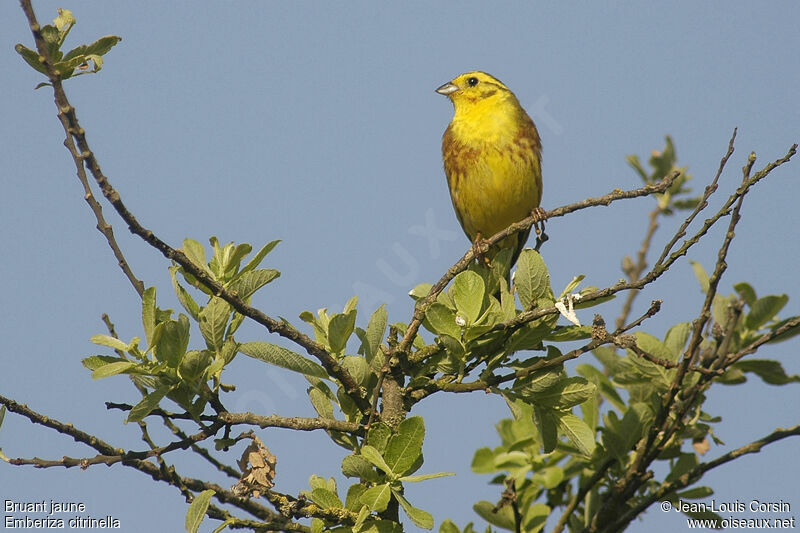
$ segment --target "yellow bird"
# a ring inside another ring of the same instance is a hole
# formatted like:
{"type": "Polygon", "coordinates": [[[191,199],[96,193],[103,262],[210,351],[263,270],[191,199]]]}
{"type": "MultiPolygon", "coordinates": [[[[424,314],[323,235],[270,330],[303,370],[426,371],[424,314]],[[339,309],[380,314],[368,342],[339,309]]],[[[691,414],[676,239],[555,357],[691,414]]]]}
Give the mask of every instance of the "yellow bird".
{"type": "MultiPolygon", "coordinates": [[[[454,117],[444,133],[442,143],[443,162],[452,201],[458,220],[469,239],[474,243],[483,238],[488,238],[512,224],[529,216],[540,204],[542,194],[541,141],[535,125],[512,92],[500,81],[485,72],[475,71],[462,74],[435,90],[450,99],[454,107],[454,117]]],[[[514,248],[512,264],[516,261],[528,238],[530,230],[516,233],[499,242],[499,248],[514,248]]],[[[495,250],[489,252],[490,259],[496,254],[495,250]]]]}

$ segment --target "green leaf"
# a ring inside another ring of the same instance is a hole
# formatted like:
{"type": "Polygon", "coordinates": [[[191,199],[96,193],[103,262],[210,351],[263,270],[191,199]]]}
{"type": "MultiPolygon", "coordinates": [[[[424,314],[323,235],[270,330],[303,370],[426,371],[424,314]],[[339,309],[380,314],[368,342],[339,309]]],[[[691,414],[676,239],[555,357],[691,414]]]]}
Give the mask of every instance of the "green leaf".
{"type": "Polygon", "coordinates": [[[309,484],[312,489],[318,488],[322,488],[330,491],[336,493],[337,491],[335,480],[332,478],[327,479],[323,477],[312,474],[309,480],[309,484]]]}
{"type": "Polygon", "coordinates": [[[433,528],[434,522],[433,516],[429,513],[423,510],[413,507],[405,498],[400,491],[392,489],[392,493],[399,502],[405,512],[414,524],[421,528],[429,530],[433,528]]]}
{"type": "Polygon", "coordinates": [[[210,241],[215,251],[214,255],[209,263],[209,266],[219,280],[226,282],[232,280],[239,268],[242,259],[252,251],[252,246],[246,243],[235,245],[231,242],[220,248],[218,239],[211,236],[210,241]]]}
{"type": "Polygon", "coordinates": [[[190,326],[189,321],[186,315],[180,314],[178,320],[169,320],[158,325],[163,329],[154,346],[154,353],[157,359],[167,363],[171,368],[176,368],[180,362],[188,347],[189,339],[189,330],[190,326]]]}
{"type": "Polygon", "coordinates": [[[709,288],[709,279],[708,275],[705,270],[701,264],[695,261],[689,260],[691,266],[700,285],[702,293],[707,293],[709,288]]]}
{"type": "Polygon", "coordinates": [[[748,306],[752,307],[757,300],[756,292],[751,285],[745,282],[741,282],[733,285],[734,289],[745,302],[748,306]]]}
{"type": "Polygon", "coordinates": [[[19,43],[15,45],[15,50],[23,59],[30,66],[37,71],[44,74],[48,74],[43,62],[40,59],[38,52],[32,50],[19,43]]]}
{"type": "Polygon", "coordinates": [[[337,494],[326,488],[315,488],[311,491],[310,498],[313,502],[322,507],[327,509],[342,508],[343,505],[337,494]]]}
{"type": "Polygon", "coordinates": [[[243,267],[239,273],[239,275],[250,271],[255,269],[262,262],[265,257],[277,244],[281,242],[280,240],[275,240],[270,242],[263,246],[255,256],[243,267]]]}
{"type": "Polygon", "coordinates": [[[625,157],[627,163],[633,168],[643,181],[645,184],[649,184],[651,180],[646,172],[639,159],[637,155],[632,154],[625,157]]]}
{"type": "Polygon", "coordinates": [[[476,473],[491,473],[497,470],[494,463],[495,459],[495,453],[491,448],[483,447],[475,451],[471,465],[472,471],[476,473]]]}
{"type": "Polygon", "coordinates": [[[676,494],[682,499],[704,499],[714,494],[714,491],[709,487],[701,486],[684,491],[676,494]]]}
{"type": "Polygon", "coordinates": [[[76,24],[76,20],[73,14],[70,10],[59,8],[57,17],[53,19],[53,26],[58,29],[58,41],[59,45],[63,43],[72,27],[76,24]]]}
{"type": "Polygon", "coordinates": [[[198,351],[194,350],[185,353],[180,361],[179,370],[179,374],[184,380],[193,381],[198,380],[205,372],[214,359],[211,353],[207,350],[198,351]]]}
{"type": "Polygon", "coordinates": [[[458,527],[449,519],[445,519],[440,525],[439,533],[461,533],[458,527]]]}
{"type": "Polygon", "coordinates": [[[347,477],[359,478],[367,481],[374,482],[379,481],[381,477],[379,473],[375,471],[372,464],[363,457],[358,455],[349,455],[344,458],[341,466],[343,474],[347,477]]]}
{"type": "Polygon", "coordinates": [[[152,346],[153,340],[153,336],[156,324],[156,287],[149,287],[144,292],[142,298],[142,317],[146,340],[148,347],[152,346]]]}
{"type": "Polygon", "coordinates": [[[487,501],[480,501],[473,506],[473,510],[488,523],[497,527],[514,531],[516,530],[513,512],[511,505],[504,505],[495,514],[494,509],[495,505],[487,501]]]}
{"type": "Polygon", "coordinates": [[[422,453],[422,445],[425,433],[424,420],[421,416],[414,416],[406,419],[400,423],[397,429],[397,434],[391,437],[384,455],[391,472],[397,475],[401,475],[407,472],[419,459],[422,453]]]}
{"type": "Polygon", "coordinates": [[[550,284],[550,277],[546,266],[539,253],[530,249],[524,249],[518,258],[516,271],[514,275],[514,282],[524,310],[531,309],[532,304],[541,298],[552,298],[553,294],[550,284]]]}
{"type": "Polygon", "coordinates": [[[558,326],[551,331],[548,331],[545,336],[545,340],[556,342],[562,342],[578,340],[590,339],[592,327],[590,326],[578,326],[570,325],[568,326],[558,326]]]}
{"type": "Polygon", "coordinates": [[[183,252],[192,263],[200,270],[210,273],[207,262],[203,245],[197,241],[188,238],[183,240],[183,252]]]}
{"type": "Polygon", "coordinates": [[[626,411],[621,421],[613,410],[606,415],[606,426],[603,430],[603,446],[616,457],[621,465],[625,465],[629,452],[652,422],[653,415],[649,408],[641,402],[635,402],[626,411]]]}
{"type": "Polygon", "coordinates": [[[591,430],[596,433],[599,417],[599,407],[600,399],[597,394],[593,394],[590,398],[581,404],[580,403],[581,412],[583,416],[583,419],[591,430]]]}
{"type": "Polygon", "coordinates": [[[215,490],[204,490],[194,498],[187,511],[185,522],[185,528],[188,533],[197,533],[210,503],[211,497],[215,494],[215,490]]]}
{"type": "Polygon", "coordinates": [[[671,328],[670,328],[665,337],[664,343],[671,356],[668,360],[677,361],[683,352],[685,346],[691,331],[691,324],[687,322],[677,324],[671,328]]]}
{"type": "Polygon", "coordinates": [[[585,279],[585,275],[581,274],[582,275],[575,276],[568,284],[560,294],[559,299],[563,298],[575,290],[581,282],[585,279]]]}
{"type": "Polygon", "coordinates": [[[360,498],[360,502],[368,506],[372,511],[381,512],[385,511],[388,505],[391,493],[390,487],[388,483],[366,489],[360,498]]]}
{"type": "Polygon", "coordinates": [[[331,318],[328,328],[328,337],[331,350],[334,353],[340,353],[344,352],[348,340],[354,330],[357,311],[353,310],[347,313],[338,314],[331,318]]]}
{"type": "Polygon", "coordinates": [[[549,331],[549,327],[539,327],[537,321],[532,323],[528,323],[521,327],[511,335],[504,345],[504,350],[506,354],[510,355],[523,350],[532,350],[541,349],[543,339],[549,331]]]}
{"type": "Polygon", "coordinates": [[[485,289],[485,285],[481,276],[474,272],[470,271],[465,271],[458,274],[453,281],[453,299],[456,305],[456,309],[466,317],[468,325],[473,325],[480,315],[483,304],[485,289]]]}
{"type": "Polygon", "coordinates": [[[594,384],[581,377],[570,377],[560,381],[553,386],[539,393],[534,396],[536,404],[546,407],[560,409],[566,409],[582,403],[586,401],[596,393],[596,388],[594,384]]]}
{"type": "MultiPolygon", "coordinates": [[[[339,386],[336,391],[336,396],[340,409],[345,415],[349,421],[352,421],[360,419],[360,415],[362,414],[355,403],[349,395],[343,386],[339,386]]],[[[346,445],[348,449],[353,450],[354,448],[346,445]]],[[[352,441],[355,437],[351,435],[352,439],[349,440],[352,441]]]]}
{"type": "Polygon", "coordinates": [[[601,371],[589,364],[581,364],[576,367],[576,371],[583,376],[593,382],[600,392],[613,406],[621,411],[625,411],[627,408],[625,403],[619,395],[616,389],[608,378],[601,371]]]}
{"type": "MultiPolygon", "coordinates": [[[[359,512],[360,515],[362,511],[366,510],[369,515],[369,508],[360,502],[360,498],[367,489],[368,487],[360,482],[352,485],[348,488],[345,503],[345,508],[354,512],[359,512]]],[[[363,519],[359,516],[359,518],[363,523],[363,519]]]]}
{"type": "Polygon", "coordinates": [[[456,339],[461,338],[461,328],[456,321],[456,312],[438,301],[432,304],[425,313],[425,319],[424,324],[427,329],[434,333],[439,335],[446,334],[456,339]]]}
{"type": "Polygon", "coordinates": [[[553,451],[558,443],[558,417],[556,411],[534,405],[534,422],[540,434],[544,453],[549,453],[553,451]]]}
{"type": "Polygon", "coordinates": [[[775,317],[786,304],[789,298],[785,293],[781,295],[771,295],[763,297],[757,300],[752,307],[745,320],[745,324],[749,329],[756,330],[764,324],[775,317]]]}
{"type": "Polygon", "coordinates": [[[686,473],[698,466],[697,456],[693,453],[681,453],[679,458],[675,465],[665,479],[666,482],[670,482],[676,480],[686,473]]]}
{"type": "MultiPolygon", "coordinates": [[[[514,390],[518,389],[520,393],[536,395],[552,387],[563,379],[563,366],[545,369],[536,371],[525,377],[516,381],[514,385],[514,390]]],[[[534,364],[538,361],[535,360],[530,363],[534,364]]],[[[525,369],[522,365],[520,369],[525,369]]]]}
{"type": "Polygon", "coordinates": [[[525,510],[523,520],[523,530],[530,533],[535,533],[541,530],[545,524],[547,519],[552,509],[547,505],[541,503],[537,503],[530,506],[525,510]]]}
{"type": "Polygon", "coordinates": [[[129,413],[125,423],[132,422],[137,422],[143,420],[152,410],[156,408],[161,400],[173,387],[166,385],[162,385],[154,391],[148,394],[138,403],[133,407],[129,413]]]}
{"type": "Polygon", "coordinates": [[[399,478],[400,481],[407,482],[419,482],[431,479],[439,478],[444,477],[455,476],[456,474],[452,472],[439,472],[439,473],[405,476],[399,478]]]}
{"type": "Polygon", "coordinates": [[[541,484],[544,488],[551,489],[559,485],[563,481],[565,476],[564,469],[558,466],[553,466],[540,469],[536,471],[532,479],[535,482],[541,484]]]}
{"type": "Polygon", "coordinates": [[[428,283],[421,283],[413,288],[408,294],[415,300],[419,300],[426,297],[432,288],[432,284],[428,283]]]}
{"type": "Polygon", "coordinates": [[[120,361],[103,365],[92,372],[92,379],[100,379],[122,373],[132,368],[138,366],[134,363],[129,361],[120,360],[120,361]]]}
{"type": "Polygon", "coordinates": [[[365,357],[370,366],[373,370],[378,371],[383,364],[384,359],[383,355],[380,351],[380,344],[383,339],[388,319],[388,315],[386,310],[385,305],[381,305],[371,316],[363,337],[362,342],[361,352],[365,357]]]}
{"type": "Polygon", "coordinates": [[[766,360],[749,359],[736,362],[733,366],[734,368],[744,372],[750,372],[756,374],[766,383],[773,385],[783,385],[794,382],[800,382],[800,376],[796,375],[789,376],[785,372],[780,362],[773,360],[766,360]]]}
{"type": "Polygon", "coordinates": [[[201,310],[199,326],[201,332],[209,347],[215,350],[220,350],[224,342],[225,332],[231,312],[231,306],[224,300],[218,297],[212,297],[209,303],[201,310]]]}
{"type": "MultiPolygon", "coordinates": [[[[800,324],[796,324],[770,340],[768,343],[775,343],[784,341],[789,339],[799,334],[800,334],[800,324]]],[[[771,331],[775,331],[779,329],[785,325],[789,322],[797,319],[799,317],[792,317],[781,321],[777,323],[771,327],[771,331]]]]}
{"type": "MultiPolygon", "coordinates": [[[[651,335],[642,331],[636,331],[634,334],[638,347],[644,351],[658,358],[670,361],[676,361],[680,354],[680,352],[676,351],[674,352],[658,339],[651,335]]],[[[633,357],[639,357],[634,355],[633,357]]]]}
{"type": "Polygon", "coordinates": [[[335,419],[332,401],[324,392],[322,392],[319,388],[313,387],[308,390],[309,397],[313,407],[322,418],[335,419]]]}
{"type": "Polygon", "coordinates": [[[712,319],[721,325],[727,324],[730,314],[731,305],[734,304],[735,300],[734,295],[724,296],[718,293],[714,295],[712,303],[712,319]]]}
{"type": "Polygon", "coordinates": [[[495,461],[496,469],[500,469],[513,470],[528,466],[530,462],[530,458],[527,453],[520,451],[511,451],[497,454],[495,461]]]}
{"type": "Polygon", "coordinates": [[[391,429],[385,424],[381,422],[379,422],[372,425],[369,430],[367,442],[373,447],[380,452],[383,453],[385,450],[392,433],[391,429]]]}
{"type": "Polygon", "coordinates": [[[387,474],[391,475],[393,473],[392,468],[388,465],[379,451],[371,445],[364,445],[361,450],[361,456],[362,456],[371,463],[382,470],[387,474]]]}
{"type": "Polygon", "coordinates": [[[90,341],[95,344],[110,347],[114,349],[119,351],[126,352],[130,349],[129,345],[118,339],[107,335],[97,334],[90,337],[90,341]]]}
{"type": "Polygon", "coordinates": [[[55,26],[47,25],[41,28],[41,35],[47,46],[49,54],[48,54],[52,61],[57,64],[61,59],[63,54],[59,49],[63,42],[62,38],[62,34],[55,26]]]}
{"type": "Polygon", "coordinates": [[[286,348],[277,345],[262,341],[246,342],[239,346],[239,351],[244,354],[271,364],[306,375],[321,378],[328,378],[328,374],[322,366],[286,348]]]}
{"type": "Polygon", "coordinates": [[[368,365],[365,358],[358,356],[345,356],[341,363],[343,368],[348,371],[355,380],[360,386],[365,386],[370,374],[368,365]]]}
{"type": "Polygon", "coordinates": [[[343,314],[347,314],[351,312],[356,310],[358,301],[358,297],[356,296],[352,296],[346,303],[344,307],[342,312],[343,314]]]}
{"type": "Polygon", "coordinates": [[[230,289],[235,290],[241,299],[245,300],[251,296],[262,287],[280,276],[280,272],[274,269],[258,269],[243,273],[239,276],[230,285],[230,289]]]}
{"type": "Polygon", "coordinates": [[[228,326],[227,331],[225,335],[225,342],[228,342],[232,340],[232,337],[244,321],[245,316],[238,312],[234,312],[231,320],[228,326]]]}
{"type": "MultiPolygon", "coordinates": [[[[90,56],[102,56],[109,52],[112,48],[122,40],[121,37],[113,35],[107,35],[90,44],[85,46],[85,55],[90,56]]],[[[69,58],[70,54],[68,53],[64,58],[65,60],[69,58]]]]}
{"type": "Polygon", "coordinates": [[[179,284],[176,274],[180,268],[173,266],[169,268],[174,290],[179,301],[184,308],[195,321],[199,321],[200,307],[185,288],[179,284]]]}
{"type": "Polygon", "coordinates": [[[579,449],[581,453],[587,456],[591,456],[594,451],[596,445],[594,433],[583,420],[570,413],[558,414],[558,423],[559,427],[571,442],[579,449]]]}

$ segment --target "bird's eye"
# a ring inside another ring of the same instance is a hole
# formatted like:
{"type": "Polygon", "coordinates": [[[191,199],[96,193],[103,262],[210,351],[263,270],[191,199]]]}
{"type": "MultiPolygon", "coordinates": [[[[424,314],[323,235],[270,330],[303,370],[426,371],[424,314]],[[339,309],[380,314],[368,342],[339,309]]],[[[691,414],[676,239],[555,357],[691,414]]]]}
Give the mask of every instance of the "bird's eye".
{"type": "Polygon", "coordinates": [[[470,86],[474,86],[478,84],[478,79],[475,77],[471,77],[467,79],[467,84],[470,86]]]}

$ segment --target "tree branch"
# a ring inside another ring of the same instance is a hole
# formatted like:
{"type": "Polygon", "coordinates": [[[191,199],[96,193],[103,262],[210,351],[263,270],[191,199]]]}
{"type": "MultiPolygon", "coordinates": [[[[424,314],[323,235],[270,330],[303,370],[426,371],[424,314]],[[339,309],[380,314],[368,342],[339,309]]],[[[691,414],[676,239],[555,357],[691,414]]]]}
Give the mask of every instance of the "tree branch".
{"type": "Polygon", "coordinates": [[[302,431],[311,431],[319,429],[329,430],[333,430],[355,434],[363,434],[363,427],[357,423],[333,419],[319,418],[289,417],[284,417],[276,415],[266,416],[257,415],[252,413],[231,413],[227,412],[218,414],[218,420],[227,424],[235,425],[240,424],[256,425],[263,429],[271,427],[292,429],[302,431]]]}

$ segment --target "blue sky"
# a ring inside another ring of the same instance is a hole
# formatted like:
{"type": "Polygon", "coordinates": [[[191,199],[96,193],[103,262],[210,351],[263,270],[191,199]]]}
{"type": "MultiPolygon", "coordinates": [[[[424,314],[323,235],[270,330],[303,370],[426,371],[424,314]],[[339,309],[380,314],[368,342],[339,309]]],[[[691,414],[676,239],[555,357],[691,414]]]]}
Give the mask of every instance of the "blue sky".
{"type": "MultiPolygon", "coordinates": [[[[339,309],[354,293],[360,297],[359,325],[383,302],[392,321],[408,321],[412,307],[406,292],[419,282],[434,282],[469,247],[452,212],[441,164],[440,137],[452,114],[452,105],[432,90],[461,72],[480,68],[496,76],[512,88],[539,126],[544,148],[544,207],[550,208],[640,184],[623,159],[634,152],[644,159],[670,134],[698,192],[713,176],[735,125],[739,128],[736,148],[712,208],[734,189],[749,151],[758,153],[757,169],[800,139],[798,3],[659,3],[406,3],[402,4],[293,2],[191,4],[147,1],[129,4],[76,1],[34,3],[41,23],[51,21],[58,7],[71,8],[78,20],[67,47],[113,33],[124,38],[107,56],[102,73],[70,80],[65,86],[102,168],[140,221],[176,248],[185,237],[260,244],[282,238],[267,262],[284,273],[253,302],[271,316],[283,316],[299,326],[302,310],[339,309]]],[[[122,415],[104,410],[104,401],[134,402],[136,393],[122,378],[92,381],[79,360],[97,351],[87,339],[105,328],[98,317],[107,312],[123,338],[142,336],[138,299],[119,271],[84,202],[48,89],[31,90],[41,80],[13,51],[14,44],[33,42],[17,3],[0,4],[0,57],[3,172],[0,221],[4,251],[0,266],[5,285],[0,320],[4,340],[0,392],[124,447],[143,448],[137,426],[121,426],[122,415]]],[[[498,445],[493,424],[508,412],[497,398],[479,395],[433,397],[419,407],[427,422],[424,471],[454,471],[459,475],[408,488],[409,499],[441,520],[479,521],[470,508],[479,499],[497,500],[498,490],[468,469],[475,448],[498,445]]],[[[84,501],[91,515],[120,517],[125,531],[181,531],[186,504],[175,490],[122,467],[39,471],[2,466],[0,499],[84,501]]],[[[800,243],[796,236],[800,172],[796,162],[777,170],[747,198],[721,292],[746,279],[761,295],[787,293],[791,298],[783,314],[800,314],[800,286],[796,274],[800,243]]],[[[643,200],[587,210],[550,222],[544,254],[556,292],[581,272],[591,285],[606,286],[621,278],[620,259],[638,250],[652,201],[643,200]]],[[[745,386],[712,390],[706,410],[724,417],[716,431],[727,446],[711,448],[712,457],[797,421],[800,386],[774,388],[753,379],[745,386]]],[[[796,442],[784,441],[707,476],[718,501],[786,500],[798,509],[796,442]]],[[[225,375],[240,387],[227,403],[237,409],[311,417],[302,379],[240,357],[225,375]]],[[[271,430],[259,433],[278,459],[278,489],[292,494],[306,488],[309,474],[336,475],[343,452],[323,435],[271,430]]],[[[688,263],[682,262],[638,297],[640,313],[653,298],[664,299],[663,310],[645,329],[661,336],[672,323],[693,318],[703,300],[688,263]]],[[[85,456],[89,451],[9,414],[0,432],[0,446],[9,456],[85,456]]],[[[160,306],[177,308],[164,259],[128,233],[109,208],[104,210],[137,276],[158,287],[160,306]]],[[[652,509],[630,531],[672,530],[684,526],[676,514],[652,509]]],[[[758,356],[780,359],[789,373],[800,373],[796,342],[770,346],[758,356]]],[[[722,232],[717,231],[689,257],[711,268],[722,232]]],[[[598,311],[610,322],[618,315],[619,301],[583,314],[585,323],[598,311]]],[[[656,236],[656,247],[665,242],[680,221],[667,218],[656,236]]],[[[265,338],[262,329],[246,325],[237,336],[247,341],[265,338]]],[[[187,474],[197,462],[181,461],[187,474]]]]}

